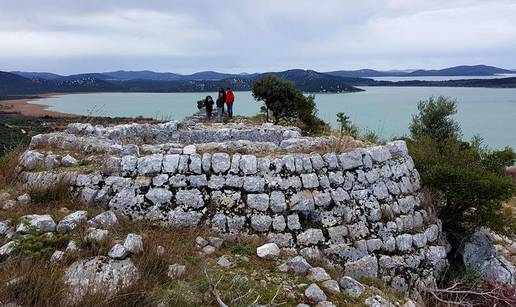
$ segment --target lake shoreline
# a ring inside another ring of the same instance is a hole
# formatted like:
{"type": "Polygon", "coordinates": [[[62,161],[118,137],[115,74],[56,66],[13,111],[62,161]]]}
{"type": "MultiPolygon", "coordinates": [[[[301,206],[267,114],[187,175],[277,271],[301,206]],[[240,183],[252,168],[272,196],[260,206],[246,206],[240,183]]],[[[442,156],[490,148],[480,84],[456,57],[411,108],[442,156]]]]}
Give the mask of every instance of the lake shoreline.
{"type": "Polygon", "coordinates": [[[60,112],[56,111],[52,111],[48,109],[50,106],[45,104],[39,103],[34,103],[35,100],[44,99],[54,97],[68,95],[65,93],[49,93],[47,94],[37,94],[38,98],[31,97],[31,98],[12,99],[6,100],[0,100],[0,112],[4,113],[15,114],[20,114],[25,116],[34,117],[41,117],[45,116],[58,117],[64,117],[71,118],[78,117],[81,115],[70,113],[60,112]]]}

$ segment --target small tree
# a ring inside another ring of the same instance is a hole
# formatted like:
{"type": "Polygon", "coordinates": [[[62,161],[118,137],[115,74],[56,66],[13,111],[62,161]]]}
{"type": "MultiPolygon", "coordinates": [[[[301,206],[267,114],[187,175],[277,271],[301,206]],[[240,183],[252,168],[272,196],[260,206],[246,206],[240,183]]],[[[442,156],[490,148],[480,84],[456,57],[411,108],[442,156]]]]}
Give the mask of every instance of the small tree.
{"type": "Polygon", "coordinates": [[[441,96],[436,99],[432,97],[425,101],[420,101],[418,104],[418,109],[419,113],[413,116],[412,121],[409,127],[413,139],[418,139],[431,138],[439,141],[443,141],[451,137],[460,137],[460,128],[457,122],[450,117],[457,113],[456,100],[441,96]]]}
{"type": "Polygon", "coordinates": [[[317,111],[315,101],[315,96],[312,95],[306,96],[299,90],[295,86],[292,82],[273,76],[267,76],[256,81],[253,86],[253,97],[258,101],[263,101],[266,107],[267,121],[269,121],[269,111],[271,111],[274,118],[274,123],[277,124],[281,122],[291,124],[298,125],[303,131],[311,133],[318,133],[329,125],[317,117],[317,111]]]}
{"type": "Polygon", "coordinates": [[[336,114],[337,118],[337,122],[339,123],[340,127],[340,134],[342,138],[345,134],[356,138],[358,134],[358,130],[356,126],[351,123],[350,117],[343,112],[340,112],[336,114]]]}
{"type": "Polygon", "coordinates": [[[481,146],[481,141],[478,137],[469,143],[460,139],[460,126],[449,116],[456,112],[455,101],[440,97],[436,100],[430,99],[419,103],[419,113],[413,117],[410,127],[412,138],[408,140],[409,150],[421,175],[423,185],[430,190],[433,196],[434,203],[438,210],[438,214],[443,224],[443,230],[448,234],[448,238],[453,247],[457,248],[463,240],[476,230],[484,226],[500,232],[508,233],[515,232],[514,221],[508,221],[501,212],[502,204],[514,194],[515,188],[514,181],[503,173],[505,167],[515,164],[516,155],[512,149],[508,148],[493,151],[481,146]]]}
{"type": "Polygon", "coordinates": [[[258,101],[263,101],[266,108],[267,121],[269,121],[269,111],[272,111],[274,118],[274,123],[278,123],[281,119],[288,118],[295,118],[297,109],[296,106],[296,98],[299,99],[298,95],[300,95],[292,82],[278,78],[274,76],[267,76],[254,82],[252,93],[253,97],[258,101]]]}

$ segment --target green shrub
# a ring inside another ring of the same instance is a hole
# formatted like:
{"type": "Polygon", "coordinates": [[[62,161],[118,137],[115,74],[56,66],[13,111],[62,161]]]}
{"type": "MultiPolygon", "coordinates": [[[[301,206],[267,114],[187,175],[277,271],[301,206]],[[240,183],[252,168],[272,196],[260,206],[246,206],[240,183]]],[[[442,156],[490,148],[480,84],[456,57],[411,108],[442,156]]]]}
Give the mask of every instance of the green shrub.
{"type": "Polygon", "coordinates": [[[29,227],[30,231],[27,235],[21,236],[15,239],[15,245],[13,251],[15,254],[37,258],[46,257],[46,258],[50,257],[55,250],[65,247],[68,244],[69,238],[67,234],[49,234],[41,233],[32,227],[29,227]]]}
{"type": "Polygon", "coordinates": [[[419,114],[414,116],[411,125],[411,137],[408,141],[409,150],[421,175],[423,186],[431,191],[434,204],[437,208],[439,217],[443,223],[443,229],[447,234],[449,240],[453,247],[458,247],[461,242],[477,229],[485,226],[502,233],[510,233],[514,232],[513,222],[508,221],[501,210],[503,202],[511,198],[515,191],[514,181],[503,173],[506,166],[513,165],[516,159],[516,155],[512,149],[508,148],[501,150],[490,150],[482,146],[480,138],[476,137],[470,142],[466,142],[460,139],[460,127],[450,116],[456,112],[455,101],[440,96],[437,100],[432,99],[419,103],[419,114]]]}
{"type": "Polygon", "coordinates": [[[451,118],[451,116],[457,113],[456,100],[441,96],[436,99],[432,97],[425,101],[420,101],[418,104],[418,114],[414,115],[413,116],[409,129],[414,139],[422,139],[429,138],[439,141],[443,141],[449,138],[458,138],[460,135],[460,127],[458,123],[451,118]]]}
{"type": "Polygon", "coordinates": [[[366,130],[360,137],[361,140],[371,143],[376,144],[380,144],[382,141],[376,132],[375,132],[371,130],[366,130]]]}
{"type": "Polygon", "coordinates": [[[231,247],[231,251],[233,254],[249,256],[254,254],[254,250],[253,245],[249,242],[242,241],[235,244],[231,247]]]}

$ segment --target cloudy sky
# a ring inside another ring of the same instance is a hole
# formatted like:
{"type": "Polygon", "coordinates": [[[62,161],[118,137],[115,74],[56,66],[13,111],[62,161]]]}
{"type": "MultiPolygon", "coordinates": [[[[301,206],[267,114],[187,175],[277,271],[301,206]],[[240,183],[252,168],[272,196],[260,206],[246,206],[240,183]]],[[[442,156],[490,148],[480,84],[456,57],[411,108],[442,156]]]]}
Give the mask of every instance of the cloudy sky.
{"type": "Polygon", "coordinates": [[[50,71],[64,74],[109,71],[118,69],[168,71],[187,73],[204,70],[214,70],[228,72],[252,72],[275,71],[293,68],[315,69],[320,71],[367,68],[383,69],[439,68],[463,64],[488,64],[516,70],[516,0],[322,0],[316,1],[294,0],[221,0],[213,1],[147,0],[99,0],[74,1],[66,0],[0,0],[0,70],[50,71]]]}

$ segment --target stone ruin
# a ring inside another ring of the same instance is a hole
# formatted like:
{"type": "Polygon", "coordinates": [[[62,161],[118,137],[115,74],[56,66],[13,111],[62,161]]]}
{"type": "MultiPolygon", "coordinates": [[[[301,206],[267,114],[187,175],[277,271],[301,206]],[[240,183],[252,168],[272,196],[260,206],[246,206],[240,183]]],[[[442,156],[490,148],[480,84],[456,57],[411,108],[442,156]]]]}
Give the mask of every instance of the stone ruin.
{"type": "Polygon", "coordinates": [[[347,275],[377,277],[400,290],[435,284],[435,276],[446,266],[446,243],[442,236],[440,222],[424,204],[419,175],[403,141],[395,141],[382,146],[363,147],[346,152],[335,152],[335,137],[303,137],[297,128],[269,125],[253,126],[241,124],[209,125],[173,121],[161,124],[135,124],[106,127],[87,124],[70,124],[66,131],[34,136],[28,150],[19,159],[20,178],[28,185],[48,185],[64,179],[70,181],[73,189],[85,204],[105,207],[136,220],[145,220],[176,227],[191,227],[206,225],[221,233],[236,235],[258,234],[285,248],[293,248],[305,254],[326,259],[341,266],[347,275]]]}

